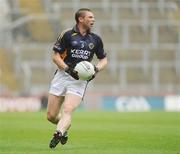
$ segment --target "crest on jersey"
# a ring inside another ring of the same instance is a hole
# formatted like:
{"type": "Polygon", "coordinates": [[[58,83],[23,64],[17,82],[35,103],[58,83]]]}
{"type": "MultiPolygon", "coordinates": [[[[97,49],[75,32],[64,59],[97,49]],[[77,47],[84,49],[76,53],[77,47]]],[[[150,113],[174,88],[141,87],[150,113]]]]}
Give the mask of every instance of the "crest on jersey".
{"type": "Polygon", "coordinates": [[[94,44],[92,43],[91,43],[88,45],[90,49],[93,49],[94,48],[94,44]]]}

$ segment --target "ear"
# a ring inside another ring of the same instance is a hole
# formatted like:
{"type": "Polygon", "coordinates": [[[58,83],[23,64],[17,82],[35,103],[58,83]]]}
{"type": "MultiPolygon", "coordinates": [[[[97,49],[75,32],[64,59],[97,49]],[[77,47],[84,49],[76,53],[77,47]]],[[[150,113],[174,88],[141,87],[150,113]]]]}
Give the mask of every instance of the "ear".
{"type": "Polygon", "coordinates": [[[79,17],[79,22],[82,22],[84,18],[83,17],[79,17]]]}

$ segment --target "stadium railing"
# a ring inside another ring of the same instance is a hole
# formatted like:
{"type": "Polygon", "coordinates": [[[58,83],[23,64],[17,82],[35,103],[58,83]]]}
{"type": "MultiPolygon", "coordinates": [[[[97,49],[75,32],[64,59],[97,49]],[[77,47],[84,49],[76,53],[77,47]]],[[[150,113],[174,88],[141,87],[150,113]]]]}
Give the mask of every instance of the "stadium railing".
{"type": "MultiPolygon", "coordinates": [[[[159,32],[161,26],[168,26],[173,29],[173,27],[179,27],[180,23],[176,21],[177,22],[170,21],[166,19],[150,19],[149,16],[150,8],[158,8],[162,14],[167,12],[163,10],[176,11],[177,7],[174,3],[165,3],[161,0],[156,1],[159,3],[150,3],[140,2],[137,0],[132,0],[132,3],[114,3],[116,2],[109,3],[109,1],[102,1],[98,3],[83,2],[81,5],[77,5],[78,0],[73,0],[74,4],[66,2],[61,5],[59,2],[59,7],[77,9],[77,6],[85,6],[89,5],[90,8],[97,8],[109,12],[109,10],[112,11],[111,20],[106,20],[98,19],[96,24],[97,32],[102,36],[101,29],[105,26],[110,26],[116,32],[118,32],[118,27],[122,28],[123,34],[123,41],[116,44],[111,44],[105,41],[105,46],[108,50],[112,51],[110,55],[110,64],[109,71],[115,73],[120,71],[120,79],[118,84],[112,86],[116,87],[115,89],[123,88],[127,88],[134,87],[134,85],[129,85],[126,76],[126,72],[127,68],[142,68],[143,71],[146,72],[149,65],[152,65],[152,81],[150,84],[151,89],[160,90],[164,88],[168,90],[177,90],[176,85],[171,84],[167,84],[161,85],[159,78],[159,70],[163,67],[173,67],[178,74],[180,69],[179,61],[180,57],[179,50],[180,38],[180,34],[177,34],[178,37],[176,41],[170,43],[168,42],[159,42],[159,32]],[[175,60],[172,65],[172,62],[164,61],[163,63],[157,62],[149,62],[147,54],[149,53],[151,49],[160,49],[163,48],[168,48],[174,50],[176,55],[175,60]],[[116,53],[121,49],[127,50],[131,48],[132,49],[137,49],[143,51],[144,55],[140,62],[127,62],[129,61],[119,63],[116,57],[116,53]],[[147,43],[132,42],[129,40],[130,36],[129,32],[130,28],[136,26],[141,26],[143,31],[147,31],[150,26],[151,42],[147,43]],[[140,15],[138,19],[119,19],[117,15],[119,8],[124,8],[124,7],[134,9],[134,13],[140,15]],[[164,4],[162,5],[156,5],[158,4],[164,4]],[[142,16],[139,14],[143,14],[142,16]]],[[[14,49],[14,45],[17,53],[17,57],[15,59],[16,65],[16,69],[22,69],[25,76],[25,89],[28,89],[32,91],[32,85],[31,81],[32,71],[33,67],[51,68],[52,64],[48,65],[44,65],[50,59],[46,58],[42,61],[36,62],[36,60],[32,61],[23,61],[23,59],[19,58],[22,52],[26,52],[23,46],[33,50],[39,48],[51,50],[50,48],[47,48],[47,44],[38,43],[32,44],[26,43],[28,44],[17,43],[16,41],[16,46],[13,42],[13,30],[33,20],[46,18],[53,17],[56,22],[62,18],[57,12],[53,12],[55,13],[37,16],[38,15],[31,15],[21,18],[8,24],[5,29],[1,30],[1,34],[2,38],[6,37],[9,42],[5,41],[1,43],[7,46],[11,43],[14,49]],[[17,65],[17,63],[21,64],[22,61],[24,65],[17,65]]],[[[64,20],[62,24],[67,28],[73,25],[73,20],[64,20]]],[[[36,84],[36,88],[40,87],[40,85],[36,84]]],[[[99,85],[100,88],[103,85],[99,85]]],[[[53,42],[48,42],[51,44],[53,42]]],[[[144,85],[148,86],[146,83],[144,85]]]]}

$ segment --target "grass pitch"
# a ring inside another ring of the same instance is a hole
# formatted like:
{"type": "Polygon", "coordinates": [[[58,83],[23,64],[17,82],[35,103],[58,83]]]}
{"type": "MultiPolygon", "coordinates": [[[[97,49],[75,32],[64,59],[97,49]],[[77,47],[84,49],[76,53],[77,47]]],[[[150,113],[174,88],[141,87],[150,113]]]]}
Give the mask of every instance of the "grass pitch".
{"type": "Polygon", "coordinates": [[[53,150],[48,148],[49,143],[56,126],[50,123],[46,120],[46,112],[28,113],[0,113],[0,154],[71,154],[180,154],[180,113],[178,112],[170,113],[172,112],[156,112],[134,113],[103,112],[82,112],[79,111],[74,113],[74,115],[71,130],[69,133],[69,142],[63,146],[59,145],[53,150]]]}

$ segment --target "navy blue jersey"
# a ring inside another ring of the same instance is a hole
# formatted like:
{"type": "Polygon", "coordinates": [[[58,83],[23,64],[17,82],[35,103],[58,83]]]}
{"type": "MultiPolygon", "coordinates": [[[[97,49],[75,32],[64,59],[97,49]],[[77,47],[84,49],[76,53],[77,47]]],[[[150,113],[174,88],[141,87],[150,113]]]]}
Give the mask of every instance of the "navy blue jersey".
{"type": "Polygon", "coordinates": [[[95,53],[98,59],[102,59],[106,57],[106,54],[103,47],[103,43],[100,37],[97,35],[91,32],[88,33],[84,36],[81,35],[76,25],[73,29],[68,30],[61,34],[58,38],[53,48],[54,51],[60,53],[61,57],[67,65],[73,65],[81,61],[85,60],[91,62],[95,53]]]}

